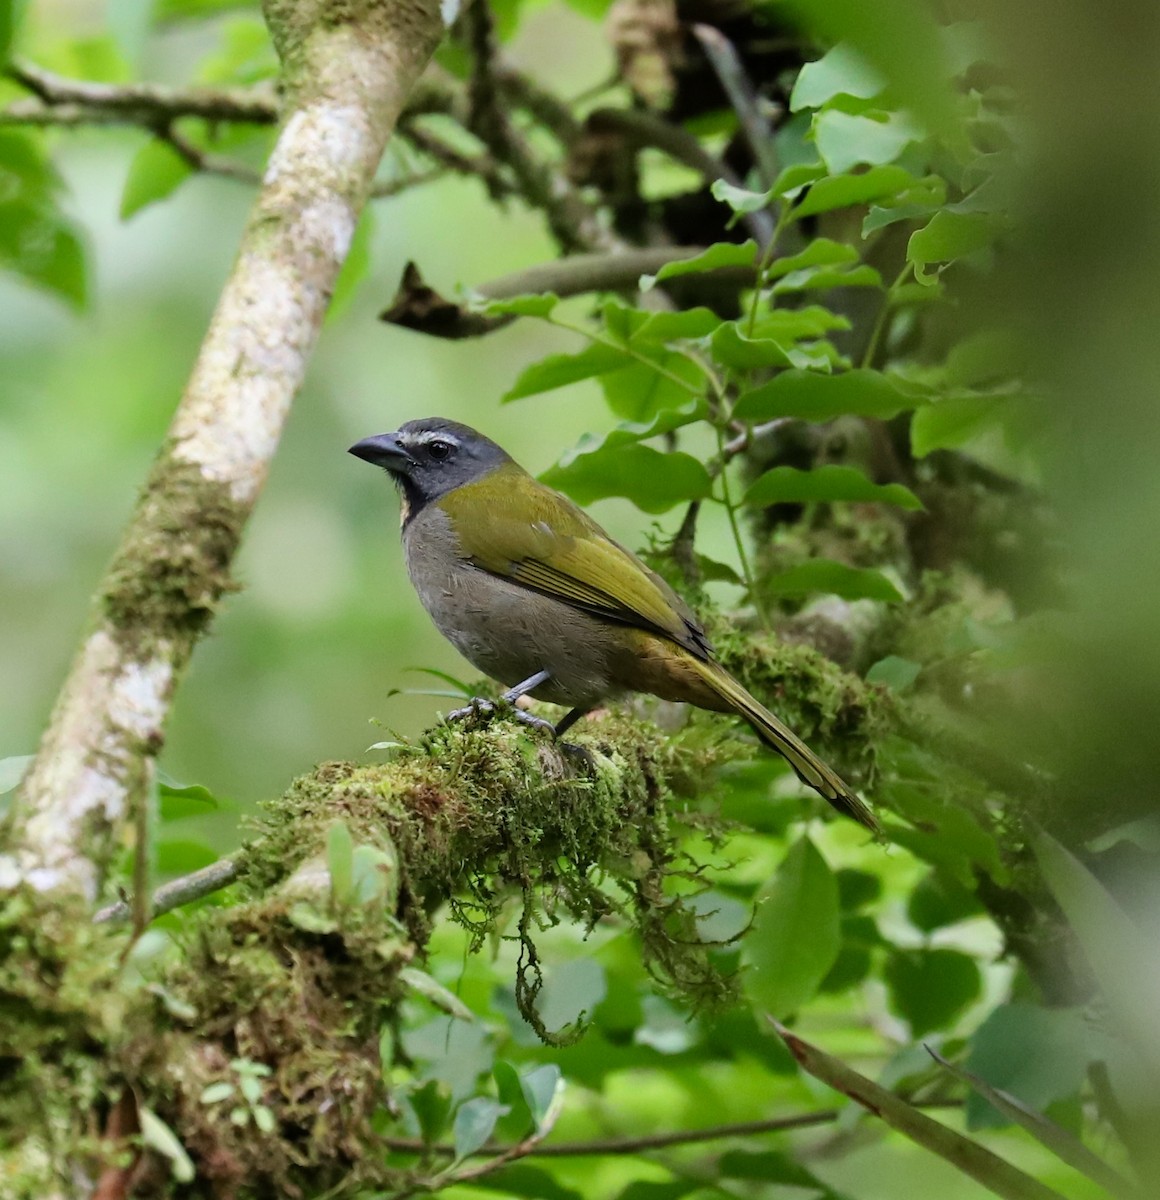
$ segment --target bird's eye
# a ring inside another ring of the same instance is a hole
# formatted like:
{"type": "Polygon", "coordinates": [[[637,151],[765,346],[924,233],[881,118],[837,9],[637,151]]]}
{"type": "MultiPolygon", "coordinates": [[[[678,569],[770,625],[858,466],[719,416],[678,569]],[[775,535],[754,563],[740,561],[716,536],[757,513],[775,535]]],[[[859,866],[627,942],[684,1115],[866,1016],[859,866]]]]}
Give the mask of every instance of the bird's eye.
{"type": "Polygon", "coordinates": [[[432,458],[438,461],[446,460],[450,456],[453,447],[449,442],[441,440],[434,440],[429,443],[428,448],[429,453],[432,458]]]}

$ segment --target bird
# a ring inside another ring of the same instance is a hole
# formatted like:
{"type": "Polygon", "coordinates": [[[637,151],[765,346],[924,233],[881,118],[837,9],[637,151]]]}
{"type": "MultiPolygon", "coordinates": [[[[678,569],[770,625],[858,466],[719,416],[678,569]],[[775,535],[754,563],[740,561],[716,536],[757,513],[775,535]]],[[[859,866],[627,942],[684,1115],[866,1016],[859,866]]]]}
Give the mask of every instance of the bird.
{"type": "MultiPolygon", "coordinates": [[[[516,709],[516,718],[561,737],[583,715],[622,694],[636,692],[741,716],[764,744],[785,758],[801,780],[841,813],[877,832],[878,823],[863,799],[719,664],[700,620],[672,588],[569,498],[535,479],[493,440],[464,424],[441,418],[407,421],[398,430],[365,438],[349,448],[350,454],[386,470],[400,492],[402,540],[407,571],[420,600],[438,629],[472,665],[507,688],[501,702],[510,707],[523,695],[569,708],[555,725],[516,709]]],[[[476,702],[447,716],[452,720],[489,706],[476,702]]]]}

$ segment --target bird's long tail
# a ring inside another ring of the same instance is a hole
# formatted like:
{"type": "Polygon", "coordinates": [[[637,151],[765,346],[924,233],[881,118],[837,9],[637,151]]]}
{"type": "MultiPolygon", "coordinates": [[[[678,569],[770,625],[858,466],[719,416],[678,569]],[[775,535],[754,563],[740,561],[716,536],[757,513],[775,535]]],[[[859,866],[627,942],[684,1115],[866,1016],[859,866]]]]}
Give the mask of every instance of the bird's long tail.
{"type": "Polygon", "coordinates": [[[725,702],[725,706],[734,711],[749,723],[763,743],[784,757],[804,783],[815,790],[838,811],[856,820],[872,831],[878,832],[880,828],[874,814],[860,797],[824,762],[785,725],[762,705],[739,683],[716,663],[697,661],[698,673],[711,690],[725,702]]]}

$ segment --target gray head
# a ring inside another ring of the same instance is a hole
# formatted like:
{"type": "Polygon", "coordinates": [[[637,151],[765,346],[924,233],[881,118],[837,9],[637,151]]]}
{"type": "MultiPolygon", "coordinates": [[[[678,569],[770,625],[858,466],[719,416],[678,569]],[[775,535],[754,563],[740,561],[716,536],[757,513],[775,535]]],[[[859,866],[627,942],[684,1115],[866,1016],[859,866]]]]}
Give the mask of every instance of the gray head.
{"type": "Polygon", "coordinates": [[[412,516],[426,503],[458,487],[476,480],[512,459],[494,442],[466,425],[441,418],[424,418],[405,423],[397,431],[367,438],[350,447],[349,453],[388,471],[403,493],[408,507],[408,516],[412,516]]]}

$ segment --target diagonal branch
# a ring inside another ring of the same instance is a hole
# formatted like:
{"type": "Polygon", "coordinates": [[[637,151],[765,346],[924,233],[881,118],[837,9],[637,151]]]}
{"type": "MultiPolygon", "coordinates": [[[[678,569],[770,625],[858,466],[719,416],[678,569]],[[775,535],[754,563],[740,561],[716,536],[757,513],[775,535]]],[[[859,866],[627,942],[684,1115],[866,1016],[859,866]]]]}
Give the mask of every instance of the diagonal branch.
{"type": "Polygon", "coordinates": [[[442,32],[436,0],[353,0],[339,8],[323,0],[266,0],[265,10],[285,71],[286,116],[240,247],[183,398],[97,598],[86,634],[12,812],[11,851],[0,863],[3,882],[93,902],[134,805],[143,801],[150,762],[163,745],[168,711],[189,657],[231,583],[230,565],[263,483],[388,137],[442,32]]]}

